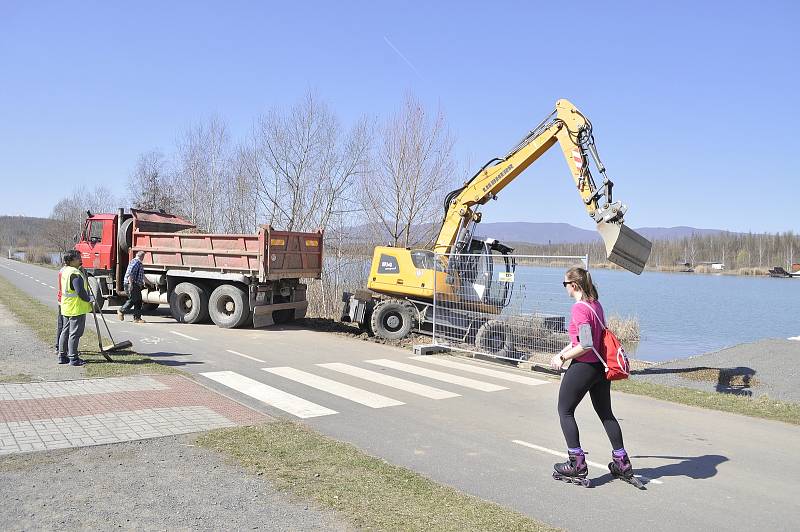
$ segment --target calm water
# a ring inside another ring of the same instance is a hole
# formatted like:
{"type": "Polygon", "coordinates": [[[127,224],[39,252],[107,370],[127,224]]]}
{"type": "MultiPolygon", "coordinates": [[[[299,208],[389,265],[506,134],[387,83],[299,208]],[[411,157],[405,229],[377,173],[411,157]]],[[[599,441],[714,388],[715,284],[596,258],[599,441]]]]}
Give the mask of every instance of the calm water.
{"type": "Polygon", "coordinates": [[[636,358],[655,361],[692,356],[738,344],[764,338],[784,338],[800,335],[800,316],[797,311],[800,294],[800,279],[794,278],[787,279],[720,275],[645,272],[640,276],[624,272],[595,269],[592,273],[607,315],[614,314],[636,316],[639,320],[642,339],[635,351],[636,358]]]}

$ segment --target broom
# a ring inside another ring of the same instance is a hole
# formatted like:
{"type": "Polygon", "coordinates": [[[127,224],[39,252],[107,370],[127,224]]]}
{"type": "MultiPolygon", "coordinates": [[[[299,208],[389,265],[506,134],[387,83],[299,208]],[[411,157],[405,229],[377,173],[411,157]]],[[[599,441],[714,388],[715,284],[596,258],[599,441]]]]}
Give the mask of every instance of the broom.
{"type": "Polygon", "coordinates": [[[113,360],[108,353],[119,351],[132,347],[132,342],[129,340],[122,341],[117,343],[114,340],[109,327],[101,310],[100,315],[112,344],[104,347],[102,344],[102,336],[100,330],[95,307],[96,303],[96,299],[91,289],[91,284],[87,282],[89,286],[89,293],[92,300],[91,307],[97,333],[99,350],[106,360],[112,362],[113,360]]]}

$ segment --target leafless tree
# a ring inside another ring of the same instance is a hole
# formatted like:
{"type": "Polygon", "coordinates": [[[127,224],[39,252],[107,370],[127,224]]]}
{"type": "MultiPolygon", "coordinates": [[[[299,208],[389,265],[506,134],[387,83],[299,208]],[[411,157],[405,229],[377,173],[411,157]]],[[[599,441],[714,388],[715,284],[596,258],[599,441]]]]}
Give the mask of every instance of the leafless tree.
{"type": "Polygon", "coordinates": [[[290,230],[309,230],[328,226],[333,217],[353,209],[345,205],[351,197],[356,180],[365,171],[370,144],[370,128],[368,120],[363,118],[346,134],[342,132],[338,120],[325,103],[318,100],[311,92],[287,112],[274,108],[258,119],[253,138],[254,158],[253,173],[259,184],[259,198],[269,223],[290,230]]]}
{"type": "Polygon", "coordinates": [[[178,206],[178,199],[174,191],[168,170],[168,164],[163,153],[158,150],[154,150],[140,154],[133,171],[128,178],[128,184],[129,204],[135,208],[149,210],[157,210],[162,209],[168,212],[174,212],[178,206]]]}
{"type": "Polygon", "coordinates": [[[71,195],[63,198],[57,202],[52,211],[50,217],[54,222],[46,236],[49,244],[59,251],[66,251],[74,246],[73,236],[80,233],[88,211],[94,214],[114,212],[117,200],[107,187],[100,185],[91,190],[81,187],[74,189],[71,195]]]}
{"type": "Polygon", "coordinates": [[[407,246],[418,243],[429,235],[414,234],[414,228],[438,220],[444,195],[452,185],[454,170],[452,154],[453,140],[448,131],[444,114],[440,109],[434,114],[429,113],[413,95],[408,94],[400,112],[390,117],[382,128],[372,173],[364,179],[362,188],[365,209],[375,224],[393,240],[394,244],[407,246]]]}
{"type": "Polygon", "coordinates": [[[224,187],[229,169],[230,158],[229,153],[229,136],[227,124],[218,117],[213,117],[187,129],[178,141],[177,167],[173,179],[174,186],[180,195],[184,214],[202,230],[215,231],[222,226],[222,213],[224,209],[224,187]]]}

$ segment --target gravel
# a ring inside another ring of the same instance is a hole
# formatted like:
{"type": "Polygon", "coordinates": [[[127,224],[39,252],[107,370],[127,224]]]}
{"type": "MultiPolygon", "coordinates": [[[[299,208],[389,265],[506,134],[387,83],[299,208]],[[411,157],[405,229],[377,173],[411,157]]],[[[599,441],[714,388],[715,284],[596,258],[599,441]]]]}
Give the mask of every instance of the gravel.
{"type": "Polygon", "coordinates": [[[679,386],[713,392],[728,393],[757,397],[766,396],[776,400],[800,403],[800,341],[780,339],[764,339],[751,343],[743,344],[718,351],[685,359],[680,359],[653,365],[636,375],[635,379],[668,386],[679,386]],[[696,380],[700,375],[708,376],[711,380],[696,380]],[[694,375],[696,378],[686,378],[687,374],[694,375]],[[718,370],[725,370],[721,374],[718,370]],[[745,382],[749,379],[749,385],[745,382]]]}
{"type": "MultiPolygon", "coordinates": [[[[0,304],[0,358],[3,362],[0,366],[0,377],[4,377],[3,381],[10,382],[7,377],[12,377],[20,374],[29,376],[32,381],[71,380],[85,378],[85,368],[57,364],[58,358],[53,346],[47,345],[38,338],[33,330],[19,322],[8,308],[0,304]]],[[[55,342],[56,322],[52,323],[53,338],[53,345],[55,342]]]]}
{"type": "Polygon", "coordinates": [[[220,454],[193,445],[197,436],[184,435],[126,443],[11,456],[0,459],[0,530],[126,529],[147,530],[230,530],[253,529],[278,530],[349,530],[348,525],[330,511],[322,510],[274,489],[269,483],[224,460],[220,454]]]}

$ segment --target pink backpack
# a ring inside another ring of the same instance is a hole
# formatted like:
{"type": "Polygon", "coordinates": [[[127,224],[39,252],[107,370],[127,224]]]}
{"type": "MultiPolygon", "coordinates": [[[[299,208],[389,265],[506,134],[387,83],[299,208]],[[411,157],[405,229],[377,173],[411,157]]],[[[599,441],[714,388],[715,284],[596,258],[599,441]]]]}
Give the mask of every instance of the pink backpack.
{"type": "Polygon", "coordinates": [[[611,381],[625,379],[629,377],[630,372],[629,361],[619,340],[613,332],[608,329],[599,317],[595,310],[587,302],[579,301],[590,309],[602,327],[601,350],[600,354],[592,345],[592,349],[605,368],[605,373],[606,379],[611,381]]]}

